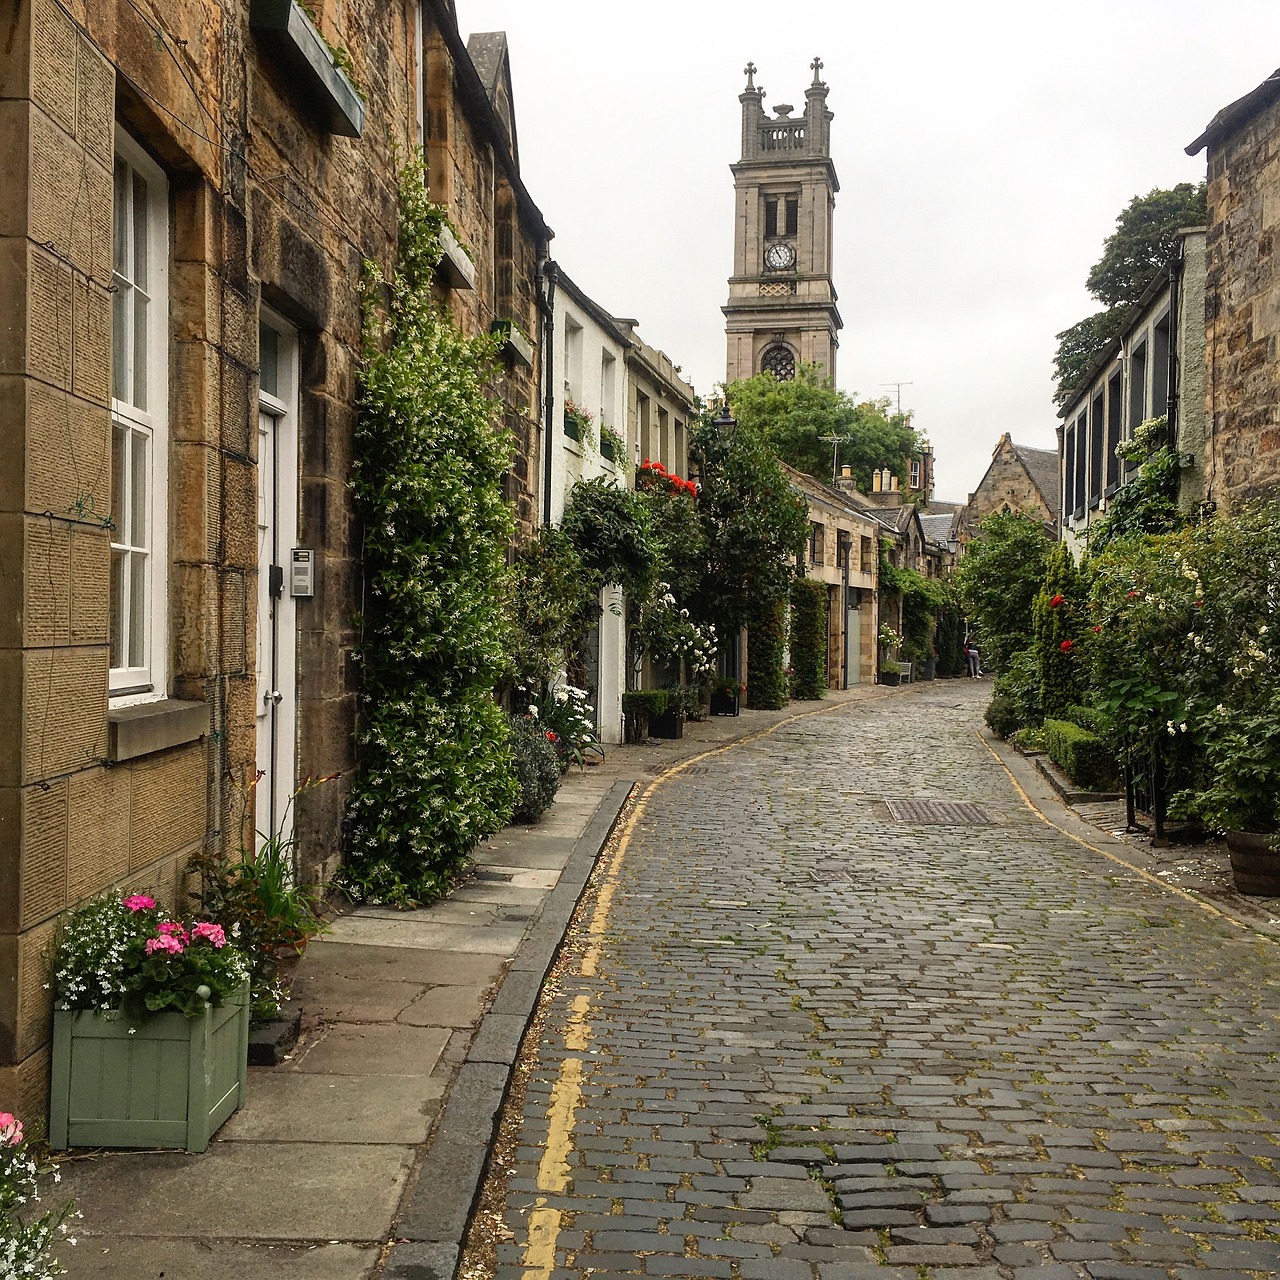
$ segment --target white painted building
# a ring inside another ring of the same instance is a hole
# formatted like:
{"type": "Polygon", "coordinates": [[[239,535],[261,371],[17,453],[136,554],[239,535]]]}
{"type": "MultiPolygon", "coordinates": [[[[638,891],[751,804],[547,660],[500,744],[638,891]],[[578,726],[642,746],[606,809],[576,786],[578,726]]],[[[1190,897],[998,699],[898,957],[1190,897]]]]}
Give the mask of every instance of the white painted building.
{"type": "MultiPolygon", "coordinates": [[[[627,387],[627,355],[632,343],[611,316],[580,290],[553,261],[546,264],[544,289],[553,315],[545,343],[547,397],[543,465],[543,521],[558,524],[563,516],[567,499],[575,483],[603,476],[622,487],[632,482],[635,442],[628,440],[627,387]]],[[[602,591],[600,621],[568,673],[570,683],[579,683],[590,691],[602,743],[622,742],[621,696],[625,685],[625,610],[620,588],[611,584],[602,591]]]]}

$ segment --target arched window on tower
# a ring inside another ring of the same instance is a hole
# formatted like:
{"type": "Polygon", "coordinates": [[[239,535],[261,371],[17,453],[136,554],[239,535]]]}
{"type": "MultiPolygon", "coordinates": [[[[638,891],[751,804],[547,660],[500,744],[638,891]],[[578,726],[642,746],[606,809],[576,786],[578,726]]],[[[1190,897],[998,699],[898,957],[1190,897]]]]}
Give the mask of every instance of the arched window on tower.
{"type": "Polygon", "coordinates": [[[788,381],[794,379],[796,372],[795,356],[790,348],[782,344],[776,344],[765,350],[761,363],[761,370],[772,373],[778,381],[788,381]]]}

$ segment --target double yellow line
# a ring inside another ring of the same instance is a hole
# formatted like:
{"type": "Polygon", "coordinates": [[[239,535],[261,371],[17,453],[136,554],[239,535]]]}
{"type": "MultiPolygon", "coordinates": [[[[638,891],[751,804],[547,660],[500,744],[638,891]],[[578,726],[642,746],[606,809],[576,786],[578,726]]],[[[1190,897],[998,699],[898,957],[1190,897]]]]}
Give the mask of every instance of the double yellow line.
{"type": "MultiPolygon", "coordinates": [[[[561,1211],[548,1205],[546,1195],[564,1193],[570,1181],[570,1157],[577,1112],[581,1104],[584,1063],[581,1057],[567,1056],[561,1064],[548,1108],[548,1137],[536,1178],[539,1196],[530,1212],[523,1266],[533,1280],[548,1280],[556,1265],[556,1251],[562,1220],[561,1211]]],[[[640,791],[630,813],[614,837],[614,846],[587,929],[588,944],[578,971],[581,977],[594,977],[598,972],[603,938],[620,877],[622,860],[651,797],[661,785],[703,760],[762,739],[803,718],[841,711],[866,701],[860,700],[798,713],[765,728],[691,756],[675,765],[640,791]]],[[[590,994],[579,994],[573,999],[565,1031],[565,1047],[573,1053],[585,1053],[590,1046],[590,994]]]]}

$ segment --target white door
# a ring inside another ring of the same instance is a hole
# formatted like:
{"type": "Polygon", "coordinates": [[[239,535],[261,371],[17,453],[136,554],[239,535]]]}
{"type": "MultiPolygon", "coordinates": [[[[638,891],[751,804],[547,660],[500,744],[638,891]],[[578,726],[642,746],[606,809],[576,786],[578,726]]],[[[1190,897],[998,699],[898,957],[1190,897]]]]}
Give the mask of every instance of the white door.
{"type": "Polygon", "coordinates": [[[257,784],[255,796],[255,822],[259,844],[270,834],[292,835],[292,797],[296,788],[296,605],[288,590],[286,570],[297,535],[298,482],[296,340],[292,331],[273,319],[264,319],[260,331],[261,384],[258,420],[258,566],[256,656],[257,690],[257,784]]]}
{"type": "Polygon", "coordinates": [[[846,688],[861,683],[861,608],[847,608],[845,635],[846,688]]]}

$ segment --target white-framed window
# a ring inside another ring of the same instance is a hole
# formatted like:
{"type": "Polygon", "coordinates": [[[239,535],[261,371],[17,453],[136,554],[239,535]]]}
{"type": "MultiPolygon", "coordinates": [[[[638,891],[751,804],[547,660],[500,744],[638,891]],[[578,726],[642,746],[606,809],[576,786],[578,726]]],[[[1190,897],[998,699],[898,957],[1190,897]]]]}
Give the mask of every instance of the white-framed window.
{"type": "Polygon", "coordinates": [[[166,693],[168,548],[167,517],[168,459],[168,184],[162,171],[131,138],[117,129],[114,173],[112,335],[112,512],[110,599],[110,691],[112,696],[163,697],[166,693]]]}

